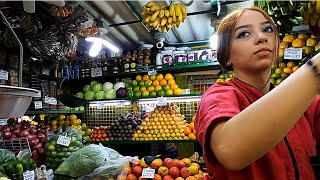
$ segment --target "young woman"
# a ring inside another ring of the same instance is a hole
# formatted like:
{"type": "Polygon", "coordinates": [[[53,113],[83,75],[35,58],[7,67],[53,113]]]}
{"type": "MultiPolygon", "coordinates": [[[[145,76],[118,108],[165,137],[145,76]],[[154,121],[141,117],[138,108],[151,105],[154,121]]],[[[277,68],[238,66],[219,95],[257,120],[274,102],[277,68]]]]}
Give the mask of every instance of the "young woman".
{"type": "Polygon", "coordinates": [[[234,71],[235,77],[229,82],[215,84],[204,94],[198,108],[196,116],[195,125],[197,136],[204,150],[204,158],[210,175],[206,178],[221,180],[229,179],[234,180],[314,180],[315,176],[309,159],[316,155],[316,143],[320,143],[320,106],[318,94],[320,90],[320,77],[316,75],[320,68],[320,55],[318,54],[274,89],[269,81],[271,74],[271,66],[277,62],[279,39],[277,30],[269,16],[263,11],[254,7],[234,11],[223,19],[217,31],[218,39],[218,49],[217,54],[218,60],[223,68],[234,71]]]}

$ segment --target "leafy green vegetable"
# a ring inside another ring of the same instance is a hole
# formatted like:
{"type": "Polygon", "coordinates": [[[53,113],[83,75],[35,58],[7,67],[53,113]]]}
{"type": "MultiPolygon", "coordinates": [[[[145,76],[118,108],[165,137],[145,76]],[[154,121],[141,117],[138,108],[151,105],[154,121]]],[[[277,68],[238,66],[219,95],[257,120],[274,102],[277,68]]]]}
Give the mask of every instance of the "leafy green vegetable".
{"type": "Polygon", "coordinates": [[[11,161],[15,161],[16,159],[15,154],[12,152],[8,150],[4,149],[0,149],[0,164],[4,165],[6,162],[11,161]]]}

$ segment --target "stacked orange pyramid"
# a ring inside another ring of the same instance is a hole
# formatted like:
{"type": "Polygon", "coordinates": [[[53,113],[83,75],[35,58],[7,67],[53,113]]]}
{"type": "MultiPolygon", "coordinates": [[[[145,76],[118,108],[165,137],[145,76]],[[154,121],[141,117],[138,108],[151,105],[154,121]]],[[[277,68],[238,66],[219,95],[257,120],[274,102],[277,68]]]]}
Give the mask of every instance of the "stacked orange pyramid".
{"type": "Polygon", "coordinates": [[[146,140],[189,140],[188,136],[183,132],[188,125],[184,115],[180,114],[180,109],[177,105],[173,104],[168,104],[170,105],[156,107],[152,112],[150,112],[144,120],[132,139],[133,140],[141,141],[146,140]]]}

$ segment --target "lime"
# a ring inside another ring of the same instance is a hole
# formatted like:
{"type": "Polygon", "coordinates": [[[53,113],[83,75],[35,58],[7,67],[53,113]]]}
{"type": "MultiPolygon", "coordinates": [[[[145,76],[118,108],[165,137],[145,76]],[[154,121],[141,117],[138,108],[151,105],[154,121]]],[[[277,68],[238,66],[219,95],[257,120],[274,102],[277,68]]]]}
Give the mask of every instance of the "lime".
{"type": "Polygon", "coordinates": [[[142,92],[142,96],[144,97],[148,97],[149,96],[149,92],[146,90],[142,92]]]}
{"type": "Polygon", "coordinates": [[[283,80],[287,78],[290,74],[286,73],[282,72],[284,73],[281,73],[281,79],[283,80]]]}
{"type": "Polygon", "coordinates": [[[154,80],[156,79],[156,75],[151,75],[150,74],[149,79],[153,81],[154,80]]]}
{"type": "Polygon", "coordinates": [[[52,155],[52,153],[50,152],[46,152],[45,156],[46,154],[46,157],[51,157],[52,155]]]}
{"type": "Polygon", "coordinates": [[[86,128],[85,133],[86,136],[90,136],[92,132],[91,129],[87,129],[86,128]]]}
{"type": "Polygon", "coordinates": [[[270,83],[273,84],[275,84],[275,79],[270,79],[270,83]]]}
{"type": "Polygon", "coordinates": [[[141,80],[138,82],[139,87],[140,86],[141,87],[145,86],[145,81],[141,80]]]}
{"type": "Polygon", "coordinates": [[[146,86],[148,87],[152,85],[153,81],[149,79],[149,81],[148,79],[145,83],[145,87],[146,86]]]}
{"type": "Polygon", "coordinates": [[[142,94],[140,90],[138,91],[136,91],[134,95],[136,97],[140,97],[142,94]]]}
{"type": "Polygon", "coordinates": [[[67,157],[71,156],[72,153],[70,152],[66,152],[64,156],[64,157],[68,158],[67,157]]]}
{"type": "Polygon", "coordinates": [[[73,148],[72,146],[68,148],[68,152],[73,152],[74,150],[74,146],[73,148]]]}
{"type": "Polygon", "coordinates": [[[219,79],[225,79],[225,75],[224,74],[220,74],[219,77],[219,79]]]}
{"type": "Polygon", "coordinates": [[[173,95],[174,91],[173,93],[173,90],[170,89],[166,91],[166,95],[169,96],[173,95]]]}
{"type": "Polygon", "coordinates": [[[166,84],[168,85],[163,86],[163,90],[167,91],[172,88],[169,86],[171,85],[166,84]]]}
{"type": "Polygon", "coordinates": [[[127,89],[127,91],[133,91],[133,86],[128,86],[127,89]]]}
{"type": "Polygon", "coordinates": [[[165,91],[162,89],[157,92],[157,96],[164,96],[165,95],[165,91]]]}
{"type": "Polygon", "coordinates": [[[140,89],[141,92],[146,91],[148,89],[144,86],[143,85],[140,89]]]}
{"type": "Polygon", "coordinates": [[[276,80],[275,84],[277,85],[281,83],[282,82],[282,78],[281,80],[280,78],[276,80]]]}
{"type": "Polygon", "coordinates": [[[48,147],[48,151],[54,151],[55,150],[55,146],[53,145],[49,145],[48,147]]]}
{"type": "Polygon", "coordinates": [[[271,75],[271,79],[275,79],[275,80],[280,78],[281,77],[280,74],[276,73],[274,73],[271,75]]]}
{"type": "Polygon", "coordinates": [[[64,153],[63,152],[59,152],[58,154],[57,152],[57,157],[60,158],[64,157],[64,153]]]}
{"type": "Polygon", "coordinates": [[[275,69],[275,73],[281,74],[282,70],[283,69],[277,68],[275,69]]]}
{"type": "Polygon", "coordinates": [[[90,137],[89,136],[85,136],[84,138],[87,142],[90,141],[90,137]]]}
{"type": "Polygon", "coordinates": [[[69,150],[66,148],[62,148],[63,153],[64,152],[67,152],[69,150]]]}
{"type": "Polygon", "coordinates": [[[133,92],[136,92],[140,90],[140,87],[138,86],[134,86],[133,88],[133,92]]]}
{"type": "Polygon", "coordinates": [[[132,91],[128,91],[127,93],[127,97],[132,98],[134,96],[134,92],[132,91]]]}
{"type": "Polygon", "coordinates": [[[132,83],[133,86],[137,86],[138,85],[138,81],[137,80],[133,80],[132,83]]]}
{"type": "Polygon", "coordinates": [[[157,92],[155,91],[151,91],[150,94],[151,97],[156,97],[157,96],[157,92]]]}
{"type": "Polygon", "coordinates": [[[87,128],[86,124],[82,123],[81,122],[81,127],[82,131],[85,131],[87,128]]]}
{"type": "Polygon", "coordinates": [[[57,152],[55,151],[54,150],[51,154],[51,158],[52,156],[53,158],[57,156],[57,152]]]}

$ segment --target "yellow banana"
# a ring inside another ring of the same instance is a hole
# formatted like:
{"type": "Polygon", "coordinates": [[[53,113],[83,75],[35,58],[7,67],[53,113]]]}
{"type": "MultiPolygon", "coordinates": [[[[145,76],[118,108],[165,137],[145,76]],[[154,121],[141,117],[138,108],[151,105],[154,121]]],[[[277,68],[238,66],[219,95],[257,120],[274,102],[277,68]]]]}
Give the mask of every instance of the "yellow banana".
{"type": "Polygon", "coordinates": [[[170,5],[169,12],[169,16],[173,16],[173,14],[175,10],[175,6],[172,2],[170,5]]]}
{"type": "Polygon", "coordinates": [[[152,28],[153,26],[153,22],[151,20],[149,23],[149,27],[152,28]]]}
{"type": "Polygon", "coordinates": [[[156,6],[154,5],[158,6],[155,2],[151,1],[149,2],[148,2],[146,6],[149,7],[156,6]]]}
{"type": "Polygon", "coordinates": [[[166,31],[166,27],[161,27],[161,32],[165,32],[166,31]]]}
{"type": "Polygon", "coordinates": [[[308,10],[309,14],[312,14],[314,10],[314,8],[311,4],[311,2],[309,2],[308,5],[308,10]]]}
{"type": "Polygon", "coordinates": [[[180,25],[180,21],[177,21],[175,24],[178,29],[180,25]]]}
{"type": "Polygon", "coordinates": [[[167,17],[163,17],[161,21],[161,26],[165,26],[165,25],[167,22],[167,17]]]}
{"type": "Polygon", "coordinates": [[[171,24],[173,20],[173,18],[172,17],[168,17],[168,21],[167,19],[168,24],[171,24]]]}
{"type": "Polygon", "coordinates": [[[159,8],[159,10],[165,10],[167,7],[167,5],[163,4],[165,5],[161,5],[159,8]]]}
{"type": "Polygon", "coordinates": [[[184,4],[180,3],[181,10],[182,14],[186,14],[186,6],[184,4]]]}
{"type": "Polygon", "coordinates": [[[178,22],[184,21],[183,20],[183,15],[179,15],[181,16],[178,16],[178,22]]]}
{"type": "Polygon", "coordinates": [[[320,1],[316,1],[316,4],[315,9],[317,14],[320,14],[320,1]]]}
{"type": "Polygon", "coordinates": [[[310,25],[313,26],[317,26],[318,18],[314,18],[312,15],[310,18],[310,25]]]}
{"type": "Polygon", "coordinates": [[[143,7],[144,10],[147,10],[147,6],[145,4],[143,7]]]}
{"type": "Polygon", "coordinates": [[[156,28],[159,24],[161,22],[161,18],[160,17],[156,17],[158,18],[153,22],[153,27],[156,28]]]}
{"type": "Polygon", "coordinates": [[[159,17],[162,18],[163,18],[165,14],[165,10],[161,9],[163,10],[160,10],[160,12],[159,17]]]}
{"type": "Polygon", "coordinates": [[[310,2],[312,7],[314,7],[316,4],[316,0],[311,0],[310,2]]]}
{"type": "Polygon", "coordinates": [[[161,11],[158,11],[154,12],[154,13],[151,18],[151,21],[155,21],[157,18],[160,12],[161,11]]]}
{"type": "Polygon", "coordinates": [[[167,17],[168,19],[169,15],[169,10],[165,10],[165,17],[167,17]]]}
{"type": "Polygon", "coordinates": [[[160,7],[157,5],[155,5],[151,7],[152,12],[153,11],[157,11],[160,10],[160,7]]]}
{"type": "Polygon", "coordinates": [[[174,23],[177,22],[177,18],[175,12],[176,11],[173,11],[173,15],[172,18],[173,16],[173,21],[174,23]]]}
{"type": "Polygon", "coordinates": [[[147,16],[145,20],[146,23],[150,22],[151,18],[151,16],[147,16]]]}
{"type": "Polygon", "coordinates": [[[167,30],[171,29],[172,25],[173,24],[167,24],[167,30]]]}
{"type": "Polygon", "coordinates": [[[175,12],[176,16],[180,16],[181,15],[181,11],[179,3],[177,4],[175,4],[175,12]]]}
{"type": "Polygon", "coordinates": [[[142,11],[141,15],[143,16],[141,17],[146,17],[147,16],[147,12],[146,11],[142,11]]]}

